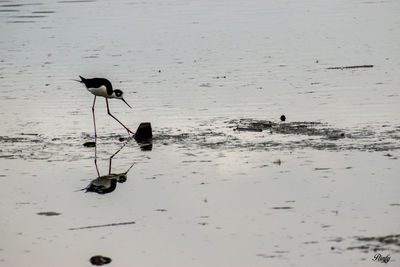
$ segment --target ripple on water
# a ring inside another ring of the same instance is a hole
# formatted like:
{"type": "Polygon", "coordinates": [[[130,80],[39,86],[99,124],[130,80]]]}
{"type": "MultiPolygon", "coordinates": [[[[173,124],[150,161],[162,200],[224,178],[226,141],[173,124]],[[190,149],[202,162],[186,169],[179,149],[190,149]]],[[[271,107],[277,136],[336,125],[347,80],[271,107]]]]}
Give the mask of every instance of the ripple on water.
{"type": "Polygon", "coordinates": [[[17,12],[20,10],[12,9],[0,9],[0,12],[5,12],[3,13],[12,12],[17,12]]]}
{"type": "Polygon", "coordinates": [[[91,2],[95,2],[98,0],[66,0],[64,1],[58,1],[58,3],[80,3],[91,2]]]}

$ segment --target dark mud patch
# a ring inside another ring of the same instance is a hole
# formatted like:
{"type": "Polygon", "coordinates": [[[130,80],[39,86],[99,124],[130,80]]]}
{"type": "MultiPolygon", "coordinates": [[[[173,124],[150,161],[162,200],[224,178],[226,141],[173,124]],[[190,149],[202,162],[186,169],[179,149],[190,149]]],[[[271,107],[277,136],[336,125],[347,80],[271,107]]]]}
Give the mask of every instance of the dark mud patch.
{"type": "MultiPolygon", "coordinates": [[[[202,122],[199,126],[184,130],[173,128],[154,128],[152,143],[138,144],[142,150],[150,150],[154,147],[173,145],[183,149],[200,149],[245,150],[249,151],[310,149],[334,151],[342,151],[351,150],[377,152],[382,151],[386,157],[395,160],[399,157],[396,152],[400,147],[400,126],[394,125],[369,125],[365,127],[356,127],[345,129],[337,128],[322,122],[276,122],[264,120],[246,119],[225,120],[223,117],[202,122]]],[[[91,151],[81,145],[92,146],[94,139],[92,135],[85,133],[49,137],[38,133],[21,133],[13,136],[0,136],[0,158],[13,159],[19,158],[26,159],[56,161],[73,161],[92,157],[91,151]]],[[[139,146],[134,140],[126,135],[113,134],[106,136],[98,136],[97,144],[102,147],[114,147],[122,141],[129,141],[129,146],[139,146]]]]}
{"type": "Polygon", "coordinates": [[[233,120],[227,122],[234,131],[252,131],[259,132],[267,130],[272,134],[295,135],[315,136],[319,136],[323,137],[327,139],[336,140],[341,138],[345,138],[345,130],[333,128],[334,127],[327,127],[327,125],[320,122],[297,122],[283,123],[285,122],[278,123],[270,121],[261,120],[245,119],[241,119],[239,120],[233,120]]]}
{"type": "Polygon", "coordinates": [[[385,236],[366,236],[357,236],[347,239],[340,237],[329,240],[331,242],[336,243],[331,247],[331,251],[334,251],[336,253],[344,253],[347,251],[359,251],[363,253],[369,254],[373,253],[374,254],[379,252],[388,253],[400,253],[400,234],[392,234],[385,236]]]}
{"type": "Polygon", "coordinates": [[[376,237],[363,237],[359,236],[355,237],[355,240],[362,244],[354,246],[347,247],[349,248],[346,249],[351,250],[359,250],[366,253],[373,251],[373,252],[384,251],[389,251],[399,253],[400,251],[400,234],[396,234],[398,235],[392,235],[376,237]]]}
{"type": "Polygon", "coordinates": [[[259,120],[251,119],[240,119],[219,121],[217,120],[201,123],[207,127],[189,129],[187,132],[182,132],[172,129],[164,128],[155,132],[153,140],[157,143],[161,143],[165,145],[177,144],[186,147],[191,147],[195,146],[203,148],[222,149],[263,150],[277,150],[310,149],[335,151],[348,150],[371,151],[394,151],[400,149],[400,126],[383,127],[379,125],[360,128],[340,129],[322,122],[276,122],[264,120],[259,120]]]}
{"type": "Polygon", "coordinates": [[[282,148],[311,148],[321,150],[351,150],[374,151],[387,151],[400,149],[400,126],[391,126],[390,129],[379,125],[372,127],[341,129],[322,122],[307,121],[297,122],[276,122],[264,120],[245,119],[227,121],[226,124],[235,131],[241,132],[240,130],[265,132],[270,135],[264,135],[264,141],[259,138],[256,140],[260,140],[256,146],[260,146],[282,148]],[[277,139],[279,143],[274,142],[277,139]]]}

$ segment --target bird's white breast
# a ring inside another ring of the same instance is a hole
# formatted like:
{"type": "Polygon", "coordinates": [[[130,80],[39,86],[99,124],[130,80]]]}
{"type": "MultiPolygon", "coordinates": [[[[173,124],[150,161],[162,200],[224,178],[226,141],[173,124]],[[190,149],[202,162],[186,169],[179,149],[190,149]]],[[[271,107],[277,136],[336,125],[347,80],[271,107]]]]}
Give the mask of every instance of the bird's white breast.
{"type": "Polygon", "coordinates": [[[107,93],[106,87],[104,86],[102,86],[98,88],[88,88],[88,91],[92,93],[94,95],[98,96],[109,97],[109,95],[107,93]]]}

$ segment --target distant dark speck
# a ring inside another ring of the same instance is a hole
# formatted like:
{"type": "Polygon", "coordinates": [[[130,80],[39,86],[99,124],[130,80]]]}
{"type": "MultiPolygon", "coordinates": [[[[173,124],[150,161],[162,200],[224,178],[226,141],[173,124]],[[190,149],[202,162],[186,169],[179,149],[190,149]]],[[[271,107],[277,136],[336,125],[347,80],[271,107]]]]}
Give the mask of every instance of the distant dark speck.
{"type": "Polygon", "coordinates": [[[284,122],[286,120],[286,116],[285,115],[281,115],[280,120],[284,122]]]}

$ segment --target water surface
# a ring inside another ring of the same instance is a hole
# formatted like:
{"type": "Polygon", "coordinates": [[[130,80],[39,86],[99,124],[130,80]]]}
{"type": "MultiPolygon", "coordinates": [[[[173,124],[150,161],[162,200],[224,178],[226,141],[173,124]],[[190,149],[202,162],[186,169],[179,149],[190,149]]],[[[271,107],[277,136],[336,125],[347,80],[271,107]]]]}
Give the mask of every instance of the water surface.
{"type": "Polygon", "coordinates": [[[379,264],[371,260],[377,252],[391,256],[389,264],[395,265],[399,260],[399,189],[400,108],[399,93],[400,41],[399,1],[206,1],[100,1],[0,1],[0,100],[0,161],[1,221],[0,263],[5,266],[88,266],[91,256],[103,255],[112,259],[110,266],[366,266],[379,264]],[[96,149],[82,146],[86,142],[94,141],[91,108],[93,97],[76,81],[79,76],[108,78],[116,88],[123,90],[132,110],[119,100],[110,100],[110,111],[133,130],[142,122],[149,121],[153,127],[152,151],[128,138],[126,131],[107,115],[104,100],[97,99],[96,116],[99,136],[96,149]],[[105,193],[85,192],[88,185],[100,183],[110,189],[105,193]],[[113,179],[128,170],[125,181],[113,179]],[[374,65],[367,68],[337,68],[335,67],[374,65]],[[278,119],[283,113],[288,118],[284,123],[278,119]],[[98,177],[114,177],[107,183],[98,177]]]}

